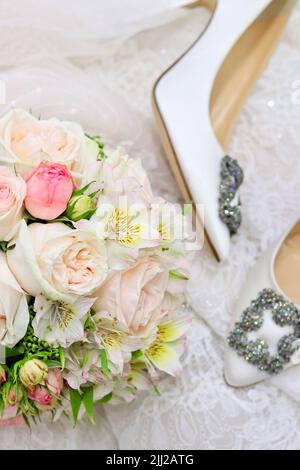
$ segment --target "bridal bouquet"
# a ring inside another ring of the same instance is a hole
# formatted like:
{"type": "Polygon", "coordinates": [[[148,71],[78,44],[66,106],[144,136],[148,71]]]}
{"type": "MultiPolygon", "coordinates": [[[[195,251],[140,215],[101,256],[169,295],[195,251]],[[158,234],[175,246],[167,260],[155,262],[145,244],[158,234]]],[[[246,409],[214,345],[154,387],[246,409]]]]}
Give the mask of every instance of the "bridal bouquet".
{"type": "Polygon", "coordinates": [[[120,151],[105,151],[100,137],[85,134],[80,125],[55,119],[41,120],[20,109],[15,109],[0,118],[0,417],[2,425],[23,422],[29,425],[43,414],[55,420],[64,415],[75,422],[85,413],[93,423],[94,404],[129,402],[141,391],[151,389],[158,393],[157,381],[162,372],[175,376],[181,371],[180,360],[191,318],[178,310],[185,301],[189,265],[187,248],[190,238],[188,218],[179,207],[153,196],[149,180],[139,161],[131,159],[120,151]]]}

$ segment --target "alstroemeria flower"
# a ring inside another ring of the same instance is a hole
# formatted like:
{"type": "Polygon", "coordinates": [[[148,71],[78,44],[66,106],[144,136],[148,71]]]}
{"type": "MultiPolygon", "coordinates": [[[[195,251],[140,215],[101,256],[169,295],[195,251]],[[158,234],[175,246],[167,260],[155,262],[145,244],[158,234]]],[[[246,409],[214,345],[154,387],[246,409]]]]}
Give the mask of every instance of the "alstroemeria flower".
{"type": "Polygon", "coordinates": [[[90,335],[100,348],[105,350],[107,357],[109,370],[114,374],[119,374],[123,372],[123,368],[125,363],[130,361],[131,356],[131,352],[138,350],[144,345],[140,338],[132,336],[122,330],[121,325],[117,325],[117,322],[104,318],[103,313],[98,313],[93,316],[93,321],[95,325],[95,329],[90,335]]]}
{"type": "Polygon", "coordinates": [[[90,343],[75,343],[65,351],[65,367],[63,371],[63,376],[71,388],[78,389],[82,385],[90,383],[96,384],[104,382],[106,379],[101,369],[101,363],[100,350],[90,343]]]}
{"type": "Polygon", "coordinates": [[[110,403],[115,404],[119,404],[123,402],[129,403],[134,400],[139,392],[148,390],[152,387],[152,383],[143,371],[132,369],[129,364],[126,364],[126,370],[123,375],[113,377],[112,380],[100,382],[94,388],[94,400],[100,400],[108,394],[113,394],[110,403]]]}
{"type": "Polygon", "coordinates": [[[36,336],[41,339],[55,346],[60,345],[63,347],[69,347],[72,343],[84,340],[84,330],[83,319],[93,305],[95,299],[80,297],[72,304],[61,301],[56,301],[50,300],[42,296],[37,296],[35,300],[34,307],[36,314],[32,323],[34,330],[36,336]]]}
{"type": "Polygon", "coordinates": [[[151,371],[153,365],[160,370],[165,372],[173,376],[178,376],[181,372],[181,365],[179,359],[184,350],[185,340],[184,335],[190,326],[191,322],[191,317],[184,317],[173,320],[167,321],[158,325],[157,332],[157,337],[153,344],[145,351],[144,355],[151,371]]]}
{"type": "Polygon", "coordinates": [[[108,203],[107,200],[101,197],[102,202],[98,207],[96,212],[89,221],[82,220],[75,224],[78,229],[90,231],[101,240],[105,240],[108,254],[109,266],[113,269],[124,269],[134,262],[138,257],[141,250],[145,248],[154,248],[160,245],[161,241],[161,236],[155,224],[155,219],[151,216],[151,212],[143,205],[134,205],[127,207],[126,201],[120,200],[120,207],[114,206],[108,203]]]}

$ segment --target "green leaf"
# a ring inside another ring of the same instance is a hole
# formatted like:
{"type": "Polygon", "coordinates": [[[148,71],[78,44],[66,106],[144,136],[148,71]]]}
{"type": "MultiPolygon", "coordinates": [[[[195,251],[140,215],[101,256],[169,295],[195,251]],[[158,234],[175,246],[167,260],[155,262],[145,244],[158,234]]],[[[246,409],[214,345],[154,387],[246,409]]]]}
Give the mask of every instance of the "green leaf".
{"type": "Polygon", "coordinates": [[[70,396],[71,406],[74,422],[74,427],[76,426],[78,418],[78,416],[82,401],[82,396],[79,391],[74,389],[70,389],[70,396]]]}
{"type": "Polygon", "coordinates": [[[20,355],[24,353],[24,349],[21,347],[16,347],[12,348],[6,348],[5,351],[5,357],[8,358],[15,357],[20,355]]]}
{"type": "Polygon", "coordinates": [[[93,387],[90,387],[86,389],[85,390],[82,401],[90,421],[94,426],[95,424],[95,422],[93,416],[93,408],[94,404],[93,393],[93,387]]]}
{"type": "Polygon", "coordinates": [[[92,181],[82,188],[77,190],[74,190],[72,194],[72,197],[71,198],[75,196],[83,195],[88,188],[94,183],[97,181],[94,181],[96,180],[92,181]]]}
{"type": "Polygon", "coordinates": [[[95,402],[98,404],[104,404],[110,401],[111,400],[113,395],[111,391],[110,393],[106,395],[100,399],[95,402]]]}
{"type": "Polygon", "coordinates": [[[131,353],[131,360],[132,362],[136,362],[143,361],[144,357],[144,353],[143,355],[142,351],[138,350],[131,353]]]}
{"type": "Polygon", "coordinates": [[[63,370],[65,367],[65,357],[64,350],[60,345],[59,350],[59,352],[61,367],[63,370]]]}
{"type": "Polygon", "coordinates": [[[84,326],[84,330],[94,331],[96,327],[94,321],[93,321],[91,312],[90,311],[85,321],[84,326]]]}
{"type": "Polygon", "coordinates": [[[8,242],[6,241],[0,241],[0,250],[4,252],[8,251],[7,250],[7,248],[8,242]]]}
{"type": "Polygon", "coordinates": [[[27,425],[30,431],[31,431],[31,425],[28,417],[26,413],[24,412],[22,413],[25,424],[27,425]]]}
{"type": "Polygon", "coordinates": [[[61,362],[56,360],[51,360],[52,359],[45,361],[45,362],[49,369],[50,368],[60,368],[61,366],[61,362]]]}
{"type": "Polygon", "coordinates": [[[161,394],[158,388],[155,384],[153,384],[153,388],[155,393],[157,396],[161,396],[161,394]]]}
{"type": "Polygon", "coordinates": [[[3,412],[5,407],[3,399],[0,397],[0,418],[3,414],[3,412]]]}
{"type": "Polygon", "coordinates": [[[173,279],[184,280],[186,280],[186,282],[189,278],[179,272],[175,270],[171,271],[169,271],[169,277],[173,279]]]}
{"type": "Polygon", "coordinates": [[[109,378],[111,377],[110,372],[108,367],[108,363],[106,350],[102,349],[101,352],[101,364],[104,375],[109,378]]]}

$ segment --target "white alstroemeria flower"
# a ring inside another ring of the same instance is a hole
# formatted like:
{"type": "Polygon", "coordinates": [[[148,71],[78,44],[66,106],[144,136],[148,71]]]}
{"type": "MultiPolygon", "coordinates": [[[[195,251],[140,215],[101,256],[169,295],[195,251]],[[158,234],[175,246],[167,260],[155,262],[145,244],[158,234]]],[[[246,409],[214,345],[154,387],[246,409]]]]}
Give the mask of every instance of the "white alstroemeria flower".
{"type": "Polygon", "coordinates": [[[67,303],[71,303],[79,296],[90,296],[106,279],[108,270],[107,261],[107,251],[104,243],[91,233],[79,230],[73,230],[61,223],[42,224],[34,223],[27,227],[26,223],[22,220],[18,233],[11,243],[15,245],[14,249],[8,251],[7,256],[9,266],[22,288],[29,294],[35,297],[42,294],[53,300],[60,300],[67,303]]]}
{"type": "Polygon", "coordinates": [[[29,113],[22,109],[13,109],[0,118],[0,145],[1,151],[0,162],[9,163],[12,165],[17,165],[18,171],[22,174],[29,170],[28,169],[36,167],[43,161],[62,164],[66,165],[71,172],[76,181],[81,184],[89,167],[97,161],[98,147],[96,143],[87,138],[81,126],[74,122],[70,122],[60,121],[55,118],[46,120],[38,119],[29,113]]]}
{"type": "Polygon", "coordinates": [[[4,253],[0,252],[0,346],[13,347],[23,338],[26,332],[29,321],[29,314],[26,296],[10,271],[4,253]]]}
{"type": "Polygon", "coordinates": [[[92,318],[95,327],[95,330],[91,332],[90,336],[100,349],[104,349],[106,352],[108,363],[108,367],[114,375],[119,374],[123,372],[124,364],[130,361],[132,352],[139,350],[144,344],[140,338],[132,336],[125,332],[119,324],[115,321],[105,317],[104,312],[100,313],[96,313],[92,318]]]}
{"type": "Polygon", "coordinates": [[[67,347],[76,342],[84,340],[84,318],[94,303],[95,299],[80,297],[72,304],[61,301],[56,301],[50,300],[42,296],[37,296],[35,300],[34,307],[36,314],[32,324],[34,329],[35,335],[39,338],[55,346],[67,347]]]}
{"type": "Polygon", "coordinates": [[[166,321],[158,325],[157,332],[157,338],[149,348],[143,353],[150,372],[155,376],[156,374],[154,367],[171,375],[176,376],[180,375],[182,368],[179,360],[184,350],[185,342],[185,338],[184,336],[191,324],[192,320],[190,316],[180,317],[177,319],[166,321]]]}
{"type": "Polygon", "coordinates": [[[112,269],[124,269],[134,262],[138,257],[141,250],[145,248],[154,248],[160,245],[161,241],[161,237],[157,227],[155,227],[155,220],[151,215],[150,210],[143,205],[133,205],[129,207],[124,206],[122,200],[119,208],[108,203],[106,199],[99,196],[102,202],[93,216],[90,221],[82,220],[75,224],[78,229],[90,231],[101,240],[105,240],[108,253],[109,264],[112,269]]]}
{"type": "Polygon", "coordinates": [[[64,378],[72,389],[78,389],[82,385],[90,383],[96,384],[101,383],[106,380],[101,369],[101,363],[100,350],[90,343],[75,343],[65,351],[65,367],[63,373],[64,378]]]}

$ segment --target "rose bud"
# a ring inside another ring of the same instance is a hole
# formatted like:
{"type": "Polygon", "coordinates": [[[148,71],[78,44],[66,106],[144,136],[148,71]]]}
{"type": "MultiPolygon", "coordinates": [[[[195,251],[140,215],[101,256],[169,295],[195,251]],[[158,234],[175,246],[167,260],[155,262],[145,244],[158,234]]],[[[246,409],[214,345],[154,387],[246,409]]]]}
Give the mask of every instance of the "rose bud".
{"type": "Polygon", "coordinates": [[[52,220],[56,218],[66,210],[68,202],[73,192],[75,185],[71,174],[66,166],[56,163],[45,163],[41,162],[39,166],[25,176],[27,187],[27,192],[25,200],[25,207],[30,214],[36,218],[44,220],[52,220]]]}
{"type": "Polygon", "coordinates": [[[93,201],[91,197],[83,194],[84,195],[74,195],[70,200],[66,212],[66,216],[72,221],[76,222],[82,219],[88,219],[94,214],[96,210],[94,206],[93,201]]]}
{"type": "Polygon", "coordinates": [[[3,400],[6,405],[14,406],[15,405],[20,402],[23,396],[21,389],[15,385],[8,383],[7,382],[3,391],[3,400]]]}
{"type": "Polygon", "coordinates": [[[0,365],[0,385],[1,385],[6,382],[6,372],[3,366],[0,365]]]}
{"type": "Polygon", "coordinates": [[[27,389],[27,394],[30,399],[42,405],[50,406],[54,403],[56,403],[56,399],[49,391],[45,386],[38,385],[34,387],[27,389]]]}
{"type": "Polygon", "coordinates": [[[50,369],[49,369],[48,373],[44,381],[45,386],[56,396],[60,396],[61,392],[63,388],[63,379],[62,374],[60,370],[56,368],[52,368],[50,369]]]}
{"type": "Polygon", "coordinates": [[[31,387],[39,384],[43,382],[47,375],[48,369],[47,365],[39,359],[33,359],[28,361],[21,367],[19,371],[19,375],[20,379],[24,386],[31,387]]]}

